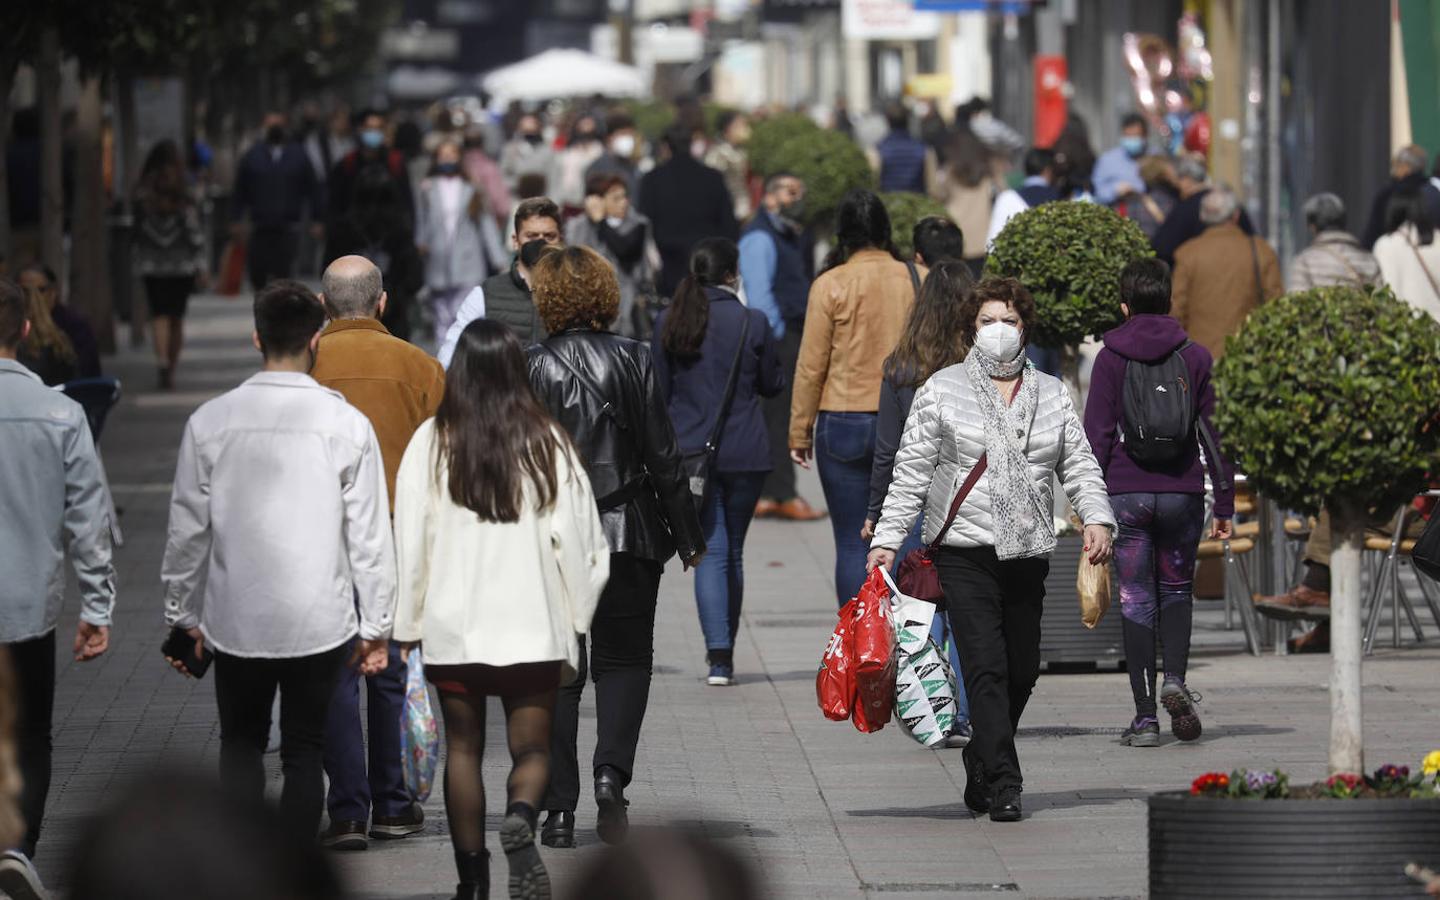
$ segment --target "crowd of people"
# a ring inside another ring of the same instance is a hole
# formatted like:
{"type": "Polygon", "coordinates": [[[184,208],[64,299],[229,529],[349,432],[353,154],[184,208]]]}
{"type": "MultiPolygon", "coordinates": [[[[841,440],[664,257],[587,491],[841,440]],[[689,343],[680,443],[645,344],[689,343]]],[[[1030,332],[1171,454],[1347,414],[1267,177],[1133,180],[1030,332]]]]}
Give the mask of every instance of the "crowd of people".
{"type": "MultiPolygon", "coordinates": [[[[196,678],[213,662],[223,781],[239,796],[258,800],[277,693],[285,834],[343,851],[419,833],[425,817],[401,770],[400,735],[408,668],[422,666],[445,720],[445,804],[461,899],[487,896],[491,878],[482,769],[488,697],[502,699],[511,764],[498,836],[512,897],[550,896],[541,847],[574,847],[584,771],[589,773],[601,840],[625,841],[653,670],[657,597],[670,559],[690,570],[710,686],[737,684],[735,645],[744,607],[746,535],[755,517],[831,521],[836,603],[855,597],[869,572],[929,543],[947,602],[934,628],[959,678],[958,715],[945,745],[964,749],[966,805],[999,821],[1020,820],[1023,779],[1013,737],[1039,672],[1039,634],[1058,483],[1079,517],[1090,564],[1116,563],[1134,712],[1120,743],[1156,747],[1163,706],[1180,741],[1201,737],[1196,698],[1186,683],[1196,553],[1202,537],[1230,537],[1235,477],[1215,427],[1211,365],[1251,311],[1290,289],[1387,283],[1416,308],[1440,316],[1434,186],[1419,147],[1402,149],[1362,240],[1347,233],[1344,201],[1325,192],[1304,204],[1313,240],[1287,273],[1230,188],[1211,182],[1200,158],[1151,156],[1147,120],[1126,116],[1118,145],[1096,157],[1077,119],[1051,148],[1028,148],[982,104],[968,104],[955,127],[892,104],[872,158],[882,189],[932,193],[950,213],[915,225],[912,258],[901,257],[882,198],[860,187],[844,195],[820,260],[799,173],[749,174],[746,115],[725,114],[712,135],[683,108],[650,157],[632,118],[615,110],[580,105],[562,122],[518,108],[493,127],[442,111],[429,132],[371,109],[299,135],[274,113],[238,166],[230,212],[247,248],[260,372],[191,415],[179,449],[162,575],[170,664],[196,678]],[[1071,198],[1110,205],[1142,226],[1158,255],[1126,266],[1114,302],[1125,323],[1104,336],[1081,415],[1049,349],[1032,345],[1037,306],[1020,281],[983,274],[984,251],[1010,218],[1028,208],[1071,198]],[[1125,387],[1135,373],[1184,397],[1178,416],[1137,423],[1125,387]],[[596,750],[586,770],[577,755],[585,681],[594,682],[596,750]],[[827,511],[798,496],[795,467],[817,468],[827,511]],[[293,279],[309,246],[323,263],[320,293],[293,279]]],[[[13,452],[0,456],[0,494],[14,578],[0,605],[0,634],[15,670],[25,838],[0,861],[0,888],[31,881],[48,783],[57,626],[68,552],[84,600],[72,652],[82,662],[106,652],[115,596],[109,493],[86,416],[52,386],[100,372],[93,336],[59,298],[54,273],[34,264],[0,285],[0,425],[13,452]]],[[[167,141],[149,153],[141,178],[134,250],[150,310],[161,389],[174,386],[187,300],[212,272],[180,149],[167,141]]],[[[1314,528],[1304,584],[1261,605],[1322,619],[1328,600],[1328,527],[1314,528]]]]}

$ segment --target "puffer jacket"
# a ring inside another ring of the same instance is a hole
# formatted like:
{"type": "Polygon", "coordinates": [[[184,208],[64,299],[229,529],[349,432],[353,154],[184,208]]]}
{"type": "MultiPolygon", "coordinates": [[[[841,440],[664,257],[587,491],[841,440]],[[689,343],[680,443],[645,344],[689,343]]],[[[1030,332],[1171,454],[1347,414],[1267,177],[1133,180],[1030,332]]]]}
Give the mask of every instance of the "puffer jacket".
{"type": "Polygon", "coordinates": [[[1359,287],[1383,284],[1384,280],[1378,263],[1374,255],[1360,246],[1359,241],[1342,230],[1328,230],[1318,234],[1309,246],[1293,257],[1286,290],[1297,291],[1326,286],[1339,285],[1359,287]]]}
{"type": "MultiPolygon", "coordinates": [[[[931,542],[945,522],[953,497],[984,451],[984,414],[962,363],[939,371],[917,392],[896,457],[892,482],[871,547],[899,548],[924,505],[924,541],[931,542]]],[[[1029,463],[1043,503],[1048,508],[1053,502],[1052,475],[1057,475],[1066,494],[1084,523],[1117,528],[1104,479],[1064,383],[1029,366],[1023,377],[1038,380],[1038,399],[1026,444],[1029,463]]],[[[966,499],[942,544],[954,547],[994,546],[990,473],[987,469],[966,499]]]]}

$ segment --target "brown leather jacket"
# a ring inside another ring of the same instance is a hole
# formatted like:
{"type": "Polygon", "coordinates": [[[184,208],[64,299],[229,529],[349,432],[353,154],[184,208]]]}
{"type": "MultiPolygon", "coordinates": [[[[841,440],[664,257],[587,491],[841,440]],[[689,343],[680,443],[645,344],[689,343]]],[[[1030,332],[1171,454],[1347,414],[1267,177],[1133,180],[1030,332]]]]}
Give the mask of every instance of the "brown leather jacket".
{"type": "MultiPolygon", "coordinates": [[[[879,405],[883,360],[893,351],[905,326],[917,293],[907,266],[883,250],[869,249],[854,253],[847,262],[820,275],[812,285],[793,388],[789,445],[793,448],[810,448],[813,444],[813,428],[818,412],[877,412],[879,405]]],[[[922,281],[928,270],[917,266],[917,275],[922,281]]]]}
{"type": "Polygon", "coordinates": [[[445,372],[438,361],[417,347],[391,335],[382,323],[372,318],[333,320],[321,335],[312,376],[317,382],[342,394],[348,402],[366,415],[377,435],[385,471],[390,508],[393,514],[396,473],[409,442],[418,426],[436,413],[444,391],[445,372]]]}

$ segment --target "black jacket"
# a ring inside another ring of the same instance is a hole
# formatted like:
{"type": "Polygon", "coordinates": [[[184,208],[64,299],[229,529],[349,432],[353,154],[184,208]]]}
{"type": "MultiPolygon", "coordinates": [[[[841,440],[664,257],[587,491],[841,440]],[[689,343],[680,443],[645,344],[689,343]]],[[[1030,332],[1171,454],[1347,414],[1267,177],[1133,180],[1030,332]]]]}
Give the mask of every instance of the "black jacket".
{"type": "Polygon", "coordinates": [[[720,172],[705,165],[687,154],[675,158],[655,168],[641,179],[638,200],[639,210],[650,218],[657,247],[663,260],[658,286],[662,297],[670,297],[689,270],[689,256],[695,244],[703,238],[715,236],[738,240],[738,226],[734,216],[733,202],[720,172]]]}
{"type": "Polygon", "coordinates": [[[512,262],[509,269],[491,276],[482,283],[484,298],[485,318],[501,322],[515,332],[524,347],[546,340],[547,331],[539,315],[529,288],[517,271],[517,264],[512,262]]]}
{"type": "Polygon", "coordinates": [[[1410,188],[1417,188],[1421,191],[1428,212],[1434,222],[1440,223],[1440,193],[1424,173],[1416,173],[1399,180],[1391,179],[1382,187],[1373,200],[1365,229],[1361,237],[1361,243],[1367,249],[1372,249],[1379,238],[1388,232],[1387,214],[1390,198],[1396,190],[1403,187],[1410,188]]]}
{"type": "MultiPolygon", "coordinates": [[[[1179,201],[1167,215],[1151,240],[1157,256],[1173,267],[1175,262],[1174,255],[1178,248],[1187,241],[1200,235],[1207,228],[1200,220],[1200,209],[1203,198],[1208,192],[1208,188],[1179,201]]],[[[1248,235],[1255,235],[1255,228],[1243,206],[1240,210],[1239,227],[1248,235]]]]}
{"type": "Polygon", "coordinates": [[[600,509],[602,525],[612,553],[627,553],[664,563],[677,551],[686,562],[704,549],[705,543],[673,429],[654,376],[649,346],[605,331],[567,330],[529,349],[529,380],[542,403],[569,434],[585,466],[600,509]],[[587,378],[604,401],[595,396],[557,356],[587,378]]]}
{"type": "Polygon", "coordinates": [[[301,221],[307,205],[312,220],[322,221],[321,187],[313,166],[301,145],[293,143],[281,145],[277,159],[272,146],[262,141],[251,146],[241,159],[236,177],[231,206],[232,215],[238,222],[248,215],[256,229],[285,228],[301,221]]]}

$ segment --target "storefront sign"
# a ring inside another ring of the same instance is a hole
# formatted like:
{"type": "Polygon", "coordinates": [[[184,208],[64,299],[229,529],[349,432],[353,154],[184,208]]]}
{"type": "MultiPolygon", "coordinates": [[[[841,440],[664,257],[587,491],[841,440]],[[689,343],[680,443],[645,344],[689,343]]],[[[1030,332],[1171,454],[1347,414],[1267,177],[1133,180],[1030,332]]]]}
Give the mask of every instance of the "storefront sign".
{"type": "Polygon", "coordinates": [[[917,11],[913,0],[842,0],[842,22],[844,37],[865,40],[926,40],[936,38],[939,32],[939,17],[931,12],[917,11]]]}

